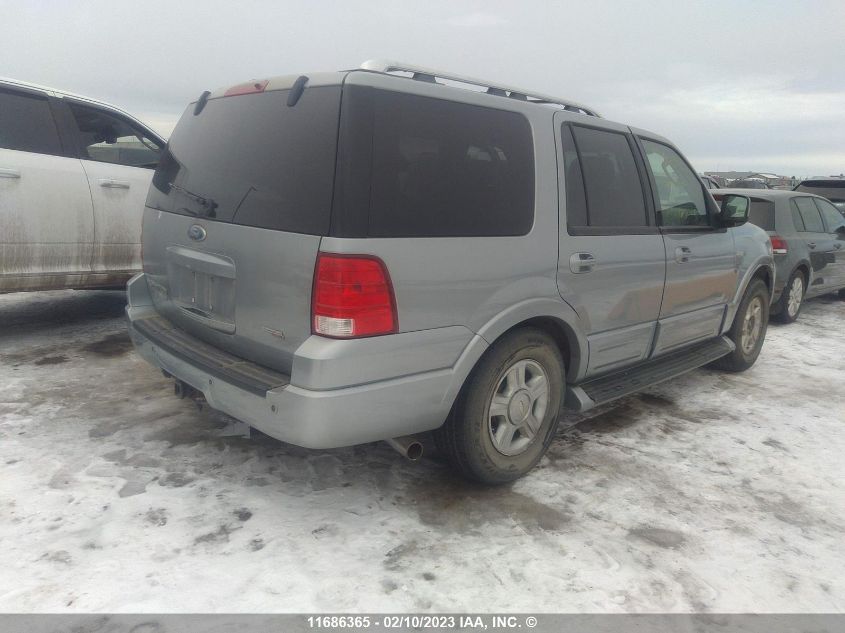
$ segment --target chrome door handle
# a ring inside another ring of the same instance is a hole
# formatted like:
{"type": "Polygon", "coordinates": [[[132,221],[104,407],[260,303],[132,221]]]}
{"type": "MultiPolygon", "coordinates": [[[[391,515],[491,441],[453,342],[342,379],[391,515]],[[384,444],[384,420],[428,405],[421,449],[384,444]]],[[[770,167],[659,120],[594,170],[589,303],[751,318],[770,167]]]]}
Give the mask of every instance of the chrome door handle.
{"type": "Polygon", "coordinates": [[[812,249],[816,248],[816,243],[814,242],[809,242],[808,241],[807,246],[812,249]]]}
{"type": "Polygon", "coordinates": [[[594,268],[596,263],[595,257],[590,253],[581,252],[579,253],[575,253],[570,256],[569,263],[571,272],[578,274],[591,272],[594,268]]]}
{"type": "Polygon", "coordinates": [[[687,263],[690,259],[691,253],[691,249],[687,247],[677,247],[675,251],[675,258],[678,263],[687,263]]]}
{"type": "Polygon", "coordinates": [[[21,176],[20,171],[13,169],[4,168],[0,168],[0,177],[4,178],[19,179],[21,176]]]}
{"type": "Polygon", "coordinates": [[[110,179],[100,179],[98,184],[102,187],[107,188],[113,188],[130,189],[130,183],[125,181],[121,181],[110,179]]]}

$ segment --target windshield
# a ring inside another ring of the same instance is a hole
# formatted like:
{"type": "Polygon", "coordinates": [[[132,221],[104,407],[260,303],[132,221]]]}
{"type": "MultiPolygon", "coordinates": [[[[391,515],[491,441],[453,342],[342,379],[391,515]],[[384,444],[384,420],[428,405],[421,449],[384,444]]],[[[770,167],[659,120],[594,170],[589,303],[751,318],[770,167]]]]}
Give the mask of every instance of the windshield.
{"type": "Polygon", "coordinates": [[[295,107],[287,106],[287,90],[210,99],[198,115],[194,115],[194,104],[189,106],[173,133],[154,176],[146,205],[160,210],[249,226],[320,235],[328,232],[334,179],[340,95],[340,87],[315,87],[306,89],[295,107]]]}

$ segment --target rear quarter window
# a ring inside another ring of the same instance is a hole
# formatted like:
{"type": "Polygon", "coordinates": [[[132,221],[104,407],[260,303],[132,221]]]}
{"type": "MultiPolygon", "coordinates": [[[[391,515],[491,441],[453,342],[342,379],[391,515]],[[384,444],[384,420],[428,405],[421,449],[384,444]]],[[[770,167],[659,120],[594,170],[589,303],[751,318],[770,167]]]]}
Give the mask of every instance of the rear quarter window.
{"type": "Polygon", "coordinates": [[[775,230],[775,206],[774,202],[757,198],[751,198],[751,203],[749,211],[749,221],[762,229],[769,231],[775,230]]]}
{"type": "Polygon", "coordinates": [[[348,86],[344,93],[344,116],[339,169],[348,176],[341,179],[339,211],[348,217],[339,220],[349,232],[374,237],[453,237],[525,235],[532,229],[534,216],[534,157],[531,127],[526,118],[515,112],[358,86],[348,86]],[[370,181],[368,191],[353,183],[363,179],[370,181]],[[351,226],[350,217],[358,218],[351,226]],[[358,174],[352,179],[347,174],[358,174]]]}

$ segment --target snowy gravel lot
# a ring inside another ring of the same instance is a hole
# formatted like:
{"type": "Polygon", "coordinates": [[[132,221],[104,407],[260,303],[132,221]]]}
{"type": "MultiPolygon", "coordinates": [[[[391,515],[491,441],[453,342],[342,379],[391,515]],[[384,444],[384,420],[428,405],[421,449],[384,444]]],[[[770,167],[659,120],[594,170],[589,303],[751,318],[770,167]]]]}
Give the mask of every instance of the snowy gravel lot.
{"type": "Polygon", "coordinates": [[[559,435],[539,468],[509,488],[483,489],[454,480],[432,449],[421,464],[407,463],[383,443],[330,451],[310,451],[285,445],[255,432],[252,439],[220,437],[221,417],[172,396],[172,384],[132,352],[122,316],[123,294],[104,292],[55,292],[0,296],[0,612],[371,611],[843,612],[845,603],[845,302],[830,298],[807,302],[798,324],[771,327],[758,365],[741,376],[701,370],[600,410],[559,435]]]}

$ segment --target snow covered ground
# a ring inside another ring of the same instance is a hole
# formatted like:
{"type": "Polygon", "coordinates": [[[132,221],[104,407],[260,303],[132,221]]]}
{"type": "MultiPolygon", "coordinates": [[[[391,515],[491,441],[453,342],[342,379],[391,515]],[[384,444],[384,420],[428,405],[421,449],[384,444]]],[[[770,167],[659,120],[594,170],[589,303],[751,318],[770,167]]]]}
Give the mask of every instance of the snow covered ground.
{"type": "Polygon", "coordinates": [[[333,451],[307,451],[255,434],[251,440],[219,436],[222,418],[173,397],[171,383],[135,355],[125,333],[120,292],[57,292],[0,297],[0,612],[370,611],[843,612],[845,603],[845,302],[834,299],[811,300],[796,325],[771,327],[760,361],[743,376],[702,370],[602,409],[560,435],[538,469],[509,488],[483,489],[455,480],[431,450],[421,464],[407,463],[383,443],[333,451]]]}

